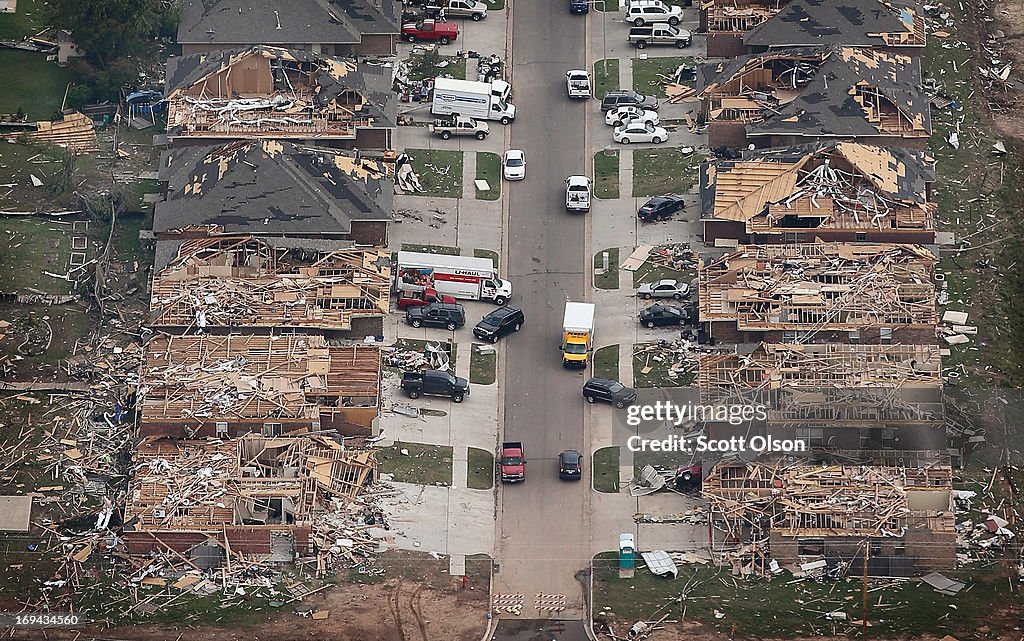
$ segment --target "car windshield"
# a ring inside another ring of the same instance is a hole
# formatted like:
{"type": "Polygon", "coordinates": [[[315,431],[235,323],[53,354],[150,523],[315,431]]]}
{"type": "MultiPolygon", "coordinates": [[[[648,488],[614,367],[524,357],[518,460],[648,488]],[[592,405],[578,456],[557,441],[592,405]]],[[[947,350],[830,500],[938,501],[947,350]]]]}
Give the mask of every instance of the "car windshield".
{"type": "Polygon", "coordinates": [[[502,464],[512,466],[522,465],[522,458],[515,456],[511,456],[502,458],[502,464]]]}
{"type": "Polygon", "coordinates": [[[613,393],[613,394],[625,389],[624,385],[618,382],[614,382],[610,384],[609,383],[608,388],[609,392],[613,393]]]}
{"type": "Polygon", "coordinates": [[[582,343],[570,343],[565,346],[565,352],[571,354],[582,354],[586,353],[587,349],[586,345],[582,343]]]}
{"type": "Polygon", "coordinates": [[[519,167],[523,165],[523,160],[520,158],[515,156],[507,158],[506,162],[506,166],[511,167],[519,167]]]}
{"type": "Polygon", "coordinates": [[[652,132],[656,129],[655,128],[653,124],[649,122],[646,122],[644,127],[648,132],[652,132]]]}

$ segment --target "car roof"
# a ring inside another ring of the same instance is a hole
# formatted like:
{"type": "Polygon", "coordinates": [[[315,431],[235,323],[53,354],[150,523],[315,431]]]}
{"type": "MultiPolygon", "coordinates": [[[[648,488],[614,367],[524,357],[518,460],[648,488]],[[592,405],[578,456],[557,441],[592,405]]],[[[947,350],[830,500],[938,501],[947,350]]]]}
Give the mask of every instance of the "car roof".
{"type": "Polygon", "coordinates": [[[518,149],[510,149],[505,152],[505,158],[514,158],[516,157],[523,158],[525,155],[523,151],[518,149]]]}
{"type": "Polygon", "coordinates": [[[588,75],[588,72],[586,70],[578,69],[573,69],[566,71],[567,75],[588,75]]]}
{"type": "Polygon", "coordinates": [[[503,318],[511,315],[515,313],[521,313],[522,310],[518,307],[514,306],[502,306],[494,309],[487,314],[486,317],[494,317],[503,318]]]}
{"type": "Polygon", "coordinates": [[[569,459],[575,458],[574,459],[578,460],[582,459],[582,454],[575,450],[566,450],[561,452],[559,456],[569,459]]]}
{"type": "Polygon", "coordinates": [[[654,283],[656,285],[663,285],[667,284],[674,285],[678,284],[678,281],[675,279],[662,279],[654,283]]]}

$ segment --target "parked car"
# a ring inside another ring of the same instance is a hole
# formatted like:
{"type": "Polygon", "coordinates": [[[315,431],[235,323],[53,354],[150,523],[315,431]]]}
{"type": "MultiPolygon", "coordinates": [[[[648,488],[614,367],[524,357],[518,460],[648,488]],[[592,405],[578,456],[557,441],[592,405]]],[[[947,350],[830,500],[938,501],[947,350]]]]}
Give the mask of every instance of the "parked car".
{"type": "Polygon", "coordinates": [[[404,372],[400,386],[410,398],[415,399],[422,395],[450,397],[453,402],[460,403],[470,392],[469,382],[464,378],[455,376],[447,372],[436,370],[429,370],[425,371],[410,371],[404,372]]]}
{"type": "Polygon", "coordinates": [[[639,27],[649,23],[666,23],[675,26],[683,19],[683,8],[677,5],[667,5],[659,0],[633,0],[628,6],[624,20],[628,24],[639,27]]]}
{"type": "Polygon", "coordinates": [[[638,210],[638,217],[641,221],[650,222],[668,218],[674,213],[684,209],[685,203],[683,199],[677,196],[668,195],[664,196],[657,196],[650,199],[642,206],[638,210]]]}
{"type": "Polygon", "coordinates": [[[473,334],[478,338],[495,343],[498,339],[514,332],[518,332],[526,321],[522,309],[516,306],[507,305],[495,309],[483,317],[473,329],[473,334]]]}
{"type": "Polygon", "coordinates": [[[416,328],[423,326],[444,328],[453,331],[465,324],[465,313],[462,304],[455,304],[435,302],[424,306],[408,308],[406,312],[406,320],[409,325],[416,328]]]}
{"type": "Polygon", "coordinates": [[[424,306],[436,302],[440,302],[453,304],[457,303],[456,299],[449,295],[439,294],[434,288],[427,288],[419,291],[399,291],[397,305],[399,310],[403,310],[410,307],[424,306]]]}
{"type": "Polygon", "coordinates": [[[633,44],[638,49],[642,49],[649,45],[673,45],[680,49],[688,47],[692,44],[692,35],[690,31],[666,24],[650,24],[645,26],[631,27],[627,36],[627,41],[633,44]]]}
{"type": "Polygon", "coordinates": [[[622,408],[636,400],[637,394],[635,390],[625,386],[620,382],[605,378],[593,377],[584,384],[582,392],[588,403],[593,403],[599,400],[612,403],[618,408],[622,408]]]}
{"type": "Polygon", "coordinates": [[[640,324],[646,327],[651,328],[658,326],[680,326],[685,324],[689,319],[689,314],[687,310],[681,308],[663,304],[655,304],[641,311],[638,317],[640,324]]]}
{"type": "Polygon", "coordinates": [[[643,299],[660,298],[672,298],[680,300],[689,296],[689,285],[673,279],[662,279],[655,282],[642,284],[638,290],[638,296],[643,299]]]}
{"type": "Polygon", "coordinates": [[[655,125],[661,124],[657,112],[632,105],[626,105],[607,111],[605,118],[606,124],[618,127],[631,122],[643,122],[655,125]]]}
{"type": "Polygon", "coordinates": [[[617,107],[626,106],[635,106],[649,110],[657,110],[660,103],[656,98],[642,94],[632,90],[615,90],[607,93],[602,100],[601,111],[606,112],[617,107]]]}
{"type": "Polygon", "coordinates": [[[664,128],[655,126],[646,122],[637,121],[629,123],[615,129],[613,136],[613,141],[623,144],[628,144],[637,142],[658,144],[668,140],[668,131],[664,128]]]}
{"type": "Polygon", "coordinates": [[[582,477],[582,456],[578,451],[572,450],[567,450],[560,453],[558,457],[559,474],[559,478],[563,480],[580,480],[582,477]]]}
{"type": "Polygon", "coordinates": [[[445,46],[458,38],[458,27],[455,23],[439,21],[434,19],[426,19],[415,23],[411,22],[402,25],[401,32],[403,37],[410,42],[421,41],[436,41],[445,46]]]}
{"type": "Polygon", "coordinates": [[[516,149],[510,149],[503,154],[502,166],[503,177],[507,180],[521,180],[525,178],[525,168],[526,164],[524,151],[516,149]]]}

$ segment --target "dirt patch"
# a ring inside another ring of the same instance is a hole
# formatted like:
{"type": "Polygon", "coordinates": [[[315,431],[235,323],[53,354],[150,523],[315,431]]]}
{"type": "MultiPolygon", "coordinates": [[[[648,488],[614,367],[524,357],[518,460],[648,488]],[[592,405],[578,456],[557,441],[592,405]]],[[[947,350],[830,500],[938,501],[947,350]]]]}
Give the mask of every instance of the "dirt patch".
{"type": "Polygon", "coordinates": [[[1019,1],[1001,0],[994,3],[992,11],[993,22],[980,24],[981,40],[1000,52],[998,57],[1013,64],[1010,80],[1012,86],[1007,88],[1006,92],[991,92],[989,97],[993,105],[992,117],[995,130],[1001,136],[1024,142],[1024,83],[1021,79],[1024,72],[1024,12],[1019,1]]]}

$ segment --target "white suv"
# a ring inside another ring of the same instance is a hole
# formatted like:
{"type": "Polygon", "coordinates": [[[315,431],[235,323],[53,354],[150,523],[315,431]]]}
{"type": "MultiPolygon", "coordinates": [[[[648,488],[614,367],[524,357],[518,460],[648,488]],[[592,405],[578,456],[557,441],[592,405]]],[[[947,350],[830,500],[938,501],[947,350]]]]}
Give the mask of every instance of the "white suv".
{"type": "Polygon", "coordinates": [[[648,23],[668,23],[673,26],[678,24],[683,18],[683,9],[676,5],[667,5],[660,0],[634,0],[629,3],[624,21],[635,26],[642,26],[648,23]]]}

